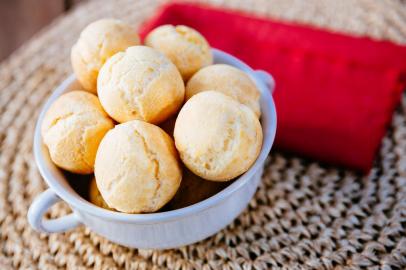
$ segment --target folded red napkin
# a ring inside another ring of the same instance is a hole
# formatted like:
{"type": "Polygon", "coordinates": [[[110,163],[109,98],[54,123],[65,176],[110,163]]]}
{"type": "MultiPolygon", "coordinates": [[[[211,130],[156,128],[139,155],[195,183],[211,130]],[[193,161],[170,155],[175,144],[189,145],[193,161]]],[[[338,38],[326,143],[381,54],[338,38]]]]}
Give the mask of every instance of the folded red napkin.
{"type": "Polygon", "coordinates": [[[276,143],[277,148],[297,153],[325,162],[346,166],[366,172],[370,169],[376,152],[392,116],[395,107],[405,86],[406,62],[406,47],[398,46],[388,42],[379,42],[366,38],[358,38],[294,24],[277,22],[272,20],[257,18],[234,11],[228,11],[186,3],[174,3],[163,7],[158,14],[141,28],[141,36],[145,36],[151,29],[163,24],[182,24],[195,28],[204,35],[212,46],[237,56],[254,68],[266,70],[274,76],[276,83],[276,90],[274,94],[278,116],[278,125],[276,143]]]}

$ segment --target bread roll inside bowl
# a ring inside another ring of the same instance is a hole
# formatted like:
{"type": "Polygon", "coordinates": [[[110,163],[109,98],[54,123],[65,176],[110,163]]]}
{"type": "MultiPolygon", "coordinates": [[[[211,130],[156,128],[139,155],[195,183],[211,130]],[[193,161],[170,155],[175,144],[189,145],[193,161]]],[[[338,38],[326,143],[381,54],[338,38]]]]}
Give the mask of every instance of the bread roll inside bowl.
{"type": "Polygon", "coordinates": [[[109,58],[118,52],[122,51],[131,46],[139,45],[140,41],[139,37],[134,28],[122,21],[115,19],[101,19],[90,24],[82,31],[79,38],[72,48],[71,53],[71,61],[72,67],[77,78],[81,83],[85,89],[93,93],[97,93],[97,77],[100,69],[109,58]]]}
{"type": "Polygon", "coordinates": [[[60,96],[50,107],[47,111],[44,117],[41,128],[43,140],[47,146],[52,160],[55,164],[64,169],[71,172],[81,174],[88,174],[93,172],[96,153],[101,140],[108,130],[114,127],[113,122],[104,111],[95,95],[84,91],[72,91],[60,96]]]}
{"type": "Polygon", "coordinates": [[[203,68],[193,75],[187,83],[186,88],[185,99],[188,100],[193,96],[203,91],[208,91],[212,90],[220,92],[247,106],[260,118],[260,93],[252,79],[244,72],[239,69],[229,65],[221,64],[215,64],[203,68]]]}
{"type": "Polygon", "coordinates": [[[97,185],[104,199],[109,206],[122,212],[129,213],[138,213],[155,212],[165,205],[174,196],[180,185],[182,177],[182,172],[174,144],[170,136],[157,126],[138,120],[134,120],[116,126],[106,134],[101,143],[97,152],[95,167],[95,173],[97,185]]]}
{"type": "Polygon", "coordinates": [[[183,102],[185,89],[183,81],[179,72],[173,63],[165,56],[157,50],[144,46],[134,46],[128,48],[125,52],[121,52],[116,54],[109,59],[101,69],[98,78],[98,93],[100,101],[103,107],[110,116],[118,122],[122,123],[133,120],[140,120],[151,123],[157,124],[165,120],[178,111],[183,102]]]}
{"type": "Polygon", "coordinates": [[[89,195],[89,201],[99,207],[114,211],[114,209],[108,206],[101,194],[97,186],[96,179],[93,177],[90,182],[89,187],[89,192],[88,197],[89,195]]]}
{"type": "Polygon", "coordinates": [[[261,148],[263,139],[262,129],[259,121],[251,109],[228,96],[216,91],[205,91],[195,95],[187,101],[180,111],[175,124],[174,135],[176,146],[182,160],[189,169],[197,175],[207,180],[220,181],[228,181],[238,176],[248,170],[257,158],[261,148]]]}
{"type": "Polygon", "coordinates": [[[213,48],[214,62],[231,65],[247,73],[260,91],[261,120],[263,138],[262,145],[259,155],[250,168],[225,188],[209,198],[183,208],[160,212],[135,214],[112,211],[94,205],[76,192],[74,188],[75,181],[69,182],[62,170],[55,166],[51,161],[47,150],[41,139],[40,127],[44,119],[44,115],[52,102],[65,92],[78,88],[75,77],[71,76],[57,88],[46,103],[39,117],[35,131],[34,146],[35,159],[41,174],[50,188],[38,196],[31,206],[28,213],[28,220],[33,228],[42,232],[62,232],[82,225],[116,243],[130,247],[163,249],[178,247],[193,243],[208,237],[214,234],[229,224],[245,209],[252,198],[260,182],[264,164],[274,140],[276,129],[276,115],[275,106],[271,94],[274,86],[272,77],[261,71],[255,71],[236,58],[213,48]],[[49,208],[60,200],[66,201],[72,209],[73,213],[63,217],[49,220],[43,218],[49,208]]]}
{"type": "Polygon", "coordinates": [[[207,41],[199,32],[192,28],[182,25],[172,26],[174,25],[163,25],[152,30],[145,38],[145,45],[149,46],[156,49],[166,55],[175,65],[179,70],[184,80],[186,81],[196,72],[200,69],[213,63],[213,56],[207,41]]]}

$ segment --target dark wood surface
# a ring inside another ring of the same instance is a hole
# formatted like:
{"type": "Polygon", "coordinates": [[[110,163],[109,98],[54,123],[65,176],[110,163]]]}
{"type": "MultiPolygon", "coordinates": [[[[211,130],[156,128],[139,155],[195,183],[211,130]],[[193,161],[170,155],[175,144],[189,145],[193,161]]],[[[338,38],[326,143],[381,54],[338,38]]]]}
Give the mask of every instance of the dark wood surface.
{"type": "Polygon", "coordinates": [[[80,1],[81,0],[0,0],[0,61],[6,58],[11,53],[20,46],[42,28],[49,23],[55,18],[60,15],[80,1]]]}

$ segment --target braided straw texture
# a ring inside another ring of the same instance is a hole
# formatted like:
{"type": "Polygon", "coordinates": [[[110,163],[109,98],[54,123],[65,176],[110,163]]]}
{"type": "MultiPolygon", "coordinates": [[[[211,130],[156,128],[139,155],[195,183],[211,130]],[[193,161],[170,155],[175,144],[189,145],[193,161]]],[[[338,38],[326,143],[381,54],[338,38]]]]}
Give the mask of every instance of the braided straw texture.
{"type": "MultiPolygon", "coordinates": [[[[34,198],[46,188],[36,167],[32,152],[32,141],[35,122],[42,104],[49,94],[71,71],[69,56],[70,49],[82,28],[90,22],[102,17],[114,17],[121,18],[137,26],[151,15],[163,1],[155,0],[134,1],[130,0],[110,1],[87,1],[65,16],[58,19],[2,63],[0,71],[0,269],[28,268],[33,269],[84,269],[88,268],[107,269],[339,269],[406,269],[406,95],[394,116],[392,123],[383,142],[373,170],[368,176],[362,177],[350,172],[274,152],[269,157],[261,185],[246,211],[228,227],[205,241],[179,249],[160,251],[130,249],[116,245],[82,227],[66,233],[47,235],[36,233],[28,225],[26,217],[28,207],[34,198]]],[[[388,39],[398,43],[406,43],[406,2],[393,0],[323,0],[268,0],[254,1],[212,0],[207,3],[290,21],[296,21],[360,35],[368,35],[378,39],[388,39]]],[[[57,217],[67,214],[70,210],[66,204],[60,203],[51,209],[49,217],[57,217]]]]}

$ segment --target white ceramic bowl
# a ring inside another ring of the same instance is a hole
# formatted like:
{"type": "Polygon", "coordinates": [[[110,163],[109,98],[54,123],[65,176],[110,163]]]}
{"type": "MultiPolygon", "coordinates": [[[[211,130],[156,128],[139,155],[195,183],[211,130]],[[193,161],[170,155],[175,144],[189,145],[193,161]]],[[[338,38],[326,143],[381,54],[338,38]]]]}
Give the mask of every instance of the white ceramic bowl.
{"type": "Polygon", "coordinates": [[[215,63],[222,63],[234,66],[248,73],[255,82],[261,93],[261,98],[260,102],[262,114],[261,120],[264,137],[262,149],[258,158],[251,168],[223,190],[208,199],[184,208],[163,212],[147,214],[129,214],[110,211],[96,206],[87,201],[72,189],[64,175],[51,161],[48,152],[41,139],[40,128],[45,113],[49,107],[61,94],[74,89],[81,89],[73,75],[66,79],[54,92],[47,101],[42,110],[36,125],[34,141],[34,153],[37,165],[49,188],[37,197],[31,205],[28,214],[29,223],[35,230],[48,233],[61,232],[74,228],[83,224],[98,234],[116,243],[130,247],[163,249],[177,247],[193,243],[208,237],[214,234],[229,224],[244,210],[254,194],[261,179],[264,163],[269,153],[274,140],[277,122],[275,107],[271,94],[274,88],[274,82],[271,76],[263,71],[254,71],[244,63],[234,57],[219,50],[213,49],[215,63]],[[66,201],[74,212],[66,216],[51,220],[46,220],[42,217],[48,209],[60,200],[66,201]]]}

